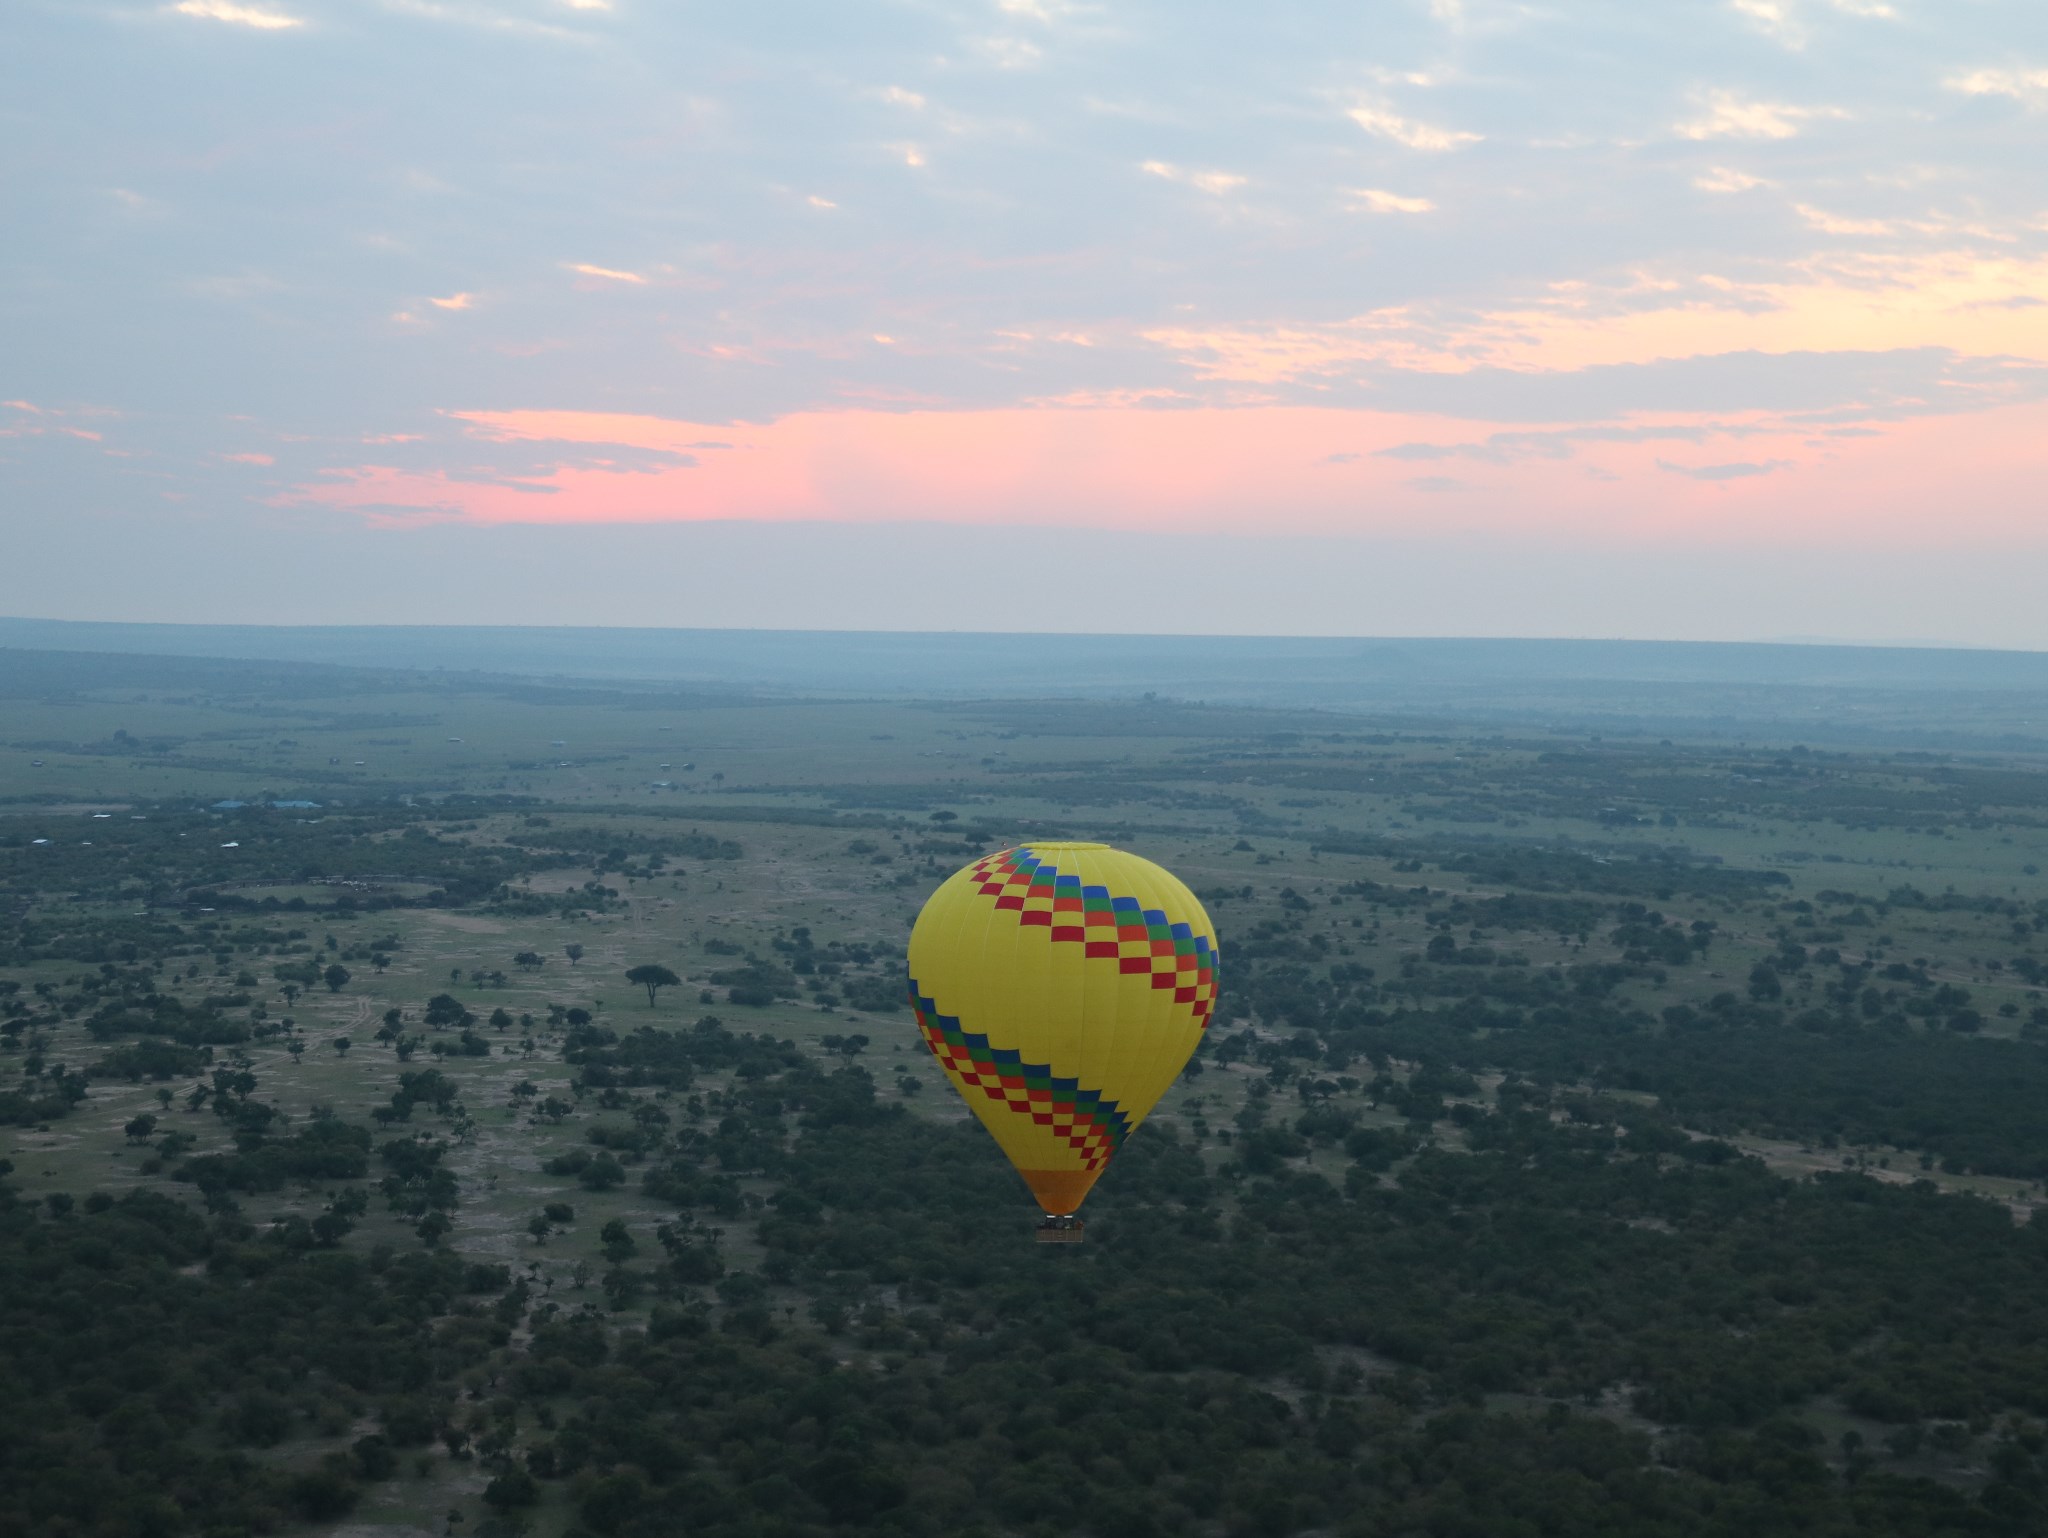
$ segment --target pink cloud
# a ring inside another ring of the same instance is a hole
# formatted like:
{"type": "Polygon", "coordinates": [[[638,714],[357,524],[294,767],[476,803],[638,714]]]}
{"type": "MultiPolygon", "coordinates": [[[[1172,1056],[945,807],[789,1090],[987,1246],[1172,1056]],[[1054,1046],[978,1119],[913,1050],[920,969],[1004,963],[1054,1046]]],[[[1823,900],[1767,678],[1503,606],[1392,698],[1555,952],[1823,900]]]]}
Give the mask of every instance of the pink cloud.
{"type": "MultiPolygon", "coordinates": [[[[103,435],[100,431],[62,424],[58,419],[74,413],[45,408],[23,399],[0,400],[0,407],[23,415],[0,420],[0,438],[32,438],[59,435],[96,443],[103,441],[103,435]]],[[[110,414],[104,411],[87,411],[86,415],[102,417],[110,414]]]]}
{"type": "Polygon", "coordinates": [[[1977,541],[2043,543],[2036,491],[2048,469],[2048,404],[1885,424],[1882,433],[1854,440],[1816,438],[1810,425],[1763,420],[1718,424],[1672,418],[1687,434],[1576,441],[1566,451],[1503,462],[1488,453],[1488,433],[1449,419],[1302,407],[1151,409],[1134,408],[804,412],[767,423],[719,425],[639,415],[560,411],[454,412],[478,440],[538,452],[540,467],[507,474],[469,460],[423,471],[373,463],[334,467],[282,499],[352,512],[378,522],[566,523],[700,521],[940,522],[1223,532],[1532,534],[1611,539],[1784,544],[1967,545],[1977,541]],[[1385,454],[1420,440],[1459,460],[1457,477],[1417,477],[1413,454],[1385,454]]]}

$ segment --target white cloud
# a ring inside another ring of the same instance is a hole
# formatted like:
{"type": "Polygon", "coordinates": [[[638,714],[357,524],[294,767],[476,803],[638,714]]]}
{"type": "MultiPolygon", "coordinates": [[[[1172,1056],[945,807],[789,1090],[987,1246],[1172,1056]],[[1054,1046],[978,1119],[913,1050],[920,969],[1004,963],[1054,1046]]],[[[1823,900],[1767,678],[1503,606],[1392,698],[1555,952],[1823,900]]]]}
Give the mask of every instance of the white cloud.
{"type": "Polygon", "coordinates": [[[465,291],[445,297],[429,297],[428,303],[440,309],[458,311],[470,309],[474,304],[475,294],[465,291]]]}
{"type": "Polygon", "coordinates": [[[1237,174],[1218,171],[1192,171],[1161,161],[1145,161],[1140,168],[1145,173],[1190,186],[1213,196],[1220,196],[1246,184],[1246,178],[1237,174]]]}
{"type": "Polygon", "coordinates": [[[1372,78],[1384,85],[1404,85],[1422,88],[1432,88],[1442,84],[1451,77],[1447,69],[1434,72],[1419,70],[1394,70],[1376,66],[1367,70],[1372,78]]]}
{"type": "Polygon", "coordinates": [[[1825,210],[1806,204],[1796,204],[1795,209],[1809,225],[1828,234],[1866,236],[1891,234],[1891,226],[1883,221],[1854,219],[1832,214],[1825,210]]]}
{"type": "Polygon", "coordinates": [[[115,187],[109,189],[109,196],[125,211],[134,215],[162,215],[165,206],[156,199],[126,188],[115,187]]]}
{"type": "Polygon", "coordinates": [[[997,9],[1008,15],[1024,17],[1045,24],[1050,24],[1063,19],[1079,15],[1092,8],[1073,3],[1073,0],[997,0],[997,9]]]}
{"type": "Polygon", "coordinates": [[[607,12],[613,9],[612,0],[563,0],[572,9],[583,11],[592,11],[607,12]]]}
{"type": "Polygon", "coordinates": [[[261,6],[240,4],[230,0],[181,0],[170,9],[179,14],[245,26],[259,30],[284,30],[305,25],[301,19],[261,6]]]}
{"type": "Polygon", "coordinates": [[[627,270],[613,269],[586,263],[564,263],[566,269],[583,276],[637,285],[647,283],[644,276],[627,270]]]}
{"type": "Polygon", "coordinates": [[[1981,69],[1950,77],[1945,83],[1950,89],[1973,95],[2007,96],[2029,107],[2048,106],[2048,68],[2008,68],[2004,69],[1981,69]]]}
{"type": "Polygon", "coordinates": [[[1674,132],[1683,139],[1704,140],[1717,138],[1788,139],[1797,136],[1803,123],[1818,118],[1844,118],[1848,114],[1835,107],[1809,107],[1744,98],[1734,92],[1724,90],[1707,93],[1702,101],[1703,115],[1674,125],[1674,132]]]}
{"type": "Polygon", "coordinates": [[[1353,207],[1375,213],[1396,213],[1419,214],[1430,212],[1436,208],[1434,202],[1426,198],[1402,196],[1385,190],[1360,188],[1351,190],[1349,196],[1355,200],[1353,207]]]}
{"type": "Polygon", "coordinates": [[[892,84],[881,91],[881,99],[888,104],[905,107],[914,110],[923,110],[927,104],[927,98],[921,94],[892,84]]]}
{"type": "Polygon", "coordinates": [[[579,43],[588,42],[589,35],[568,28],[515,15],[508,15],[487,0],[378,0],[384,9],[427,20],[579,43]]]}
{"type": "Polygon", "coordinates": [[[834,201],[813,193],[807,197],[806,201],[810,206],[821,209],[829,210],[838,208],[838,204],[834,201]]]}
{"type": "Polygon", "coordinates": [[[1362,106],[1349,109],[1347,114],[1356,124],[1370,134],[1390,139],[1408,148],[1431,152],[1449,151],[1481,140],[1482,135],[1461,131],[1447,130],[1405,118],[1383,108],[1362,106]]]}
{"type": "MultiPolygon", "coordinates": [[[[1801,0],[1728,0],[1733,9],[1755,23],[1760,30],[1791,49],[1802,49],[1810,38],[1809,28],[1800,12],[1801,0]]],[[[1898,11],[1886,0],[1825,0],[1833,10],[1846,15],[1869,19],[1896,19],[1898,11]]]]}
{"type": "Polygon", "coordinates": [[[1754,22],[1766,33],[1790,48],[1803,48],[1807,35],[1805,29],[1793,14],[1790,5],[1783,0],[1731,0],[1734,9],[1754,22]]]}
{"type": "Polygon", "coordinates": [[[1042,49],[1025,39],[998,36],[977,40],[973,46],[990,62],[1001,69],[1022,69],[1035,67],[1042,59],[1042,49]]]}
{"type": "Polygon", "coordinates": [[[1693,179],[1693,185],[1700,190],[1720,194],[1738,193],[1770,184],[1763,179],[1728,167],[1715,167],[1693,179]]]}

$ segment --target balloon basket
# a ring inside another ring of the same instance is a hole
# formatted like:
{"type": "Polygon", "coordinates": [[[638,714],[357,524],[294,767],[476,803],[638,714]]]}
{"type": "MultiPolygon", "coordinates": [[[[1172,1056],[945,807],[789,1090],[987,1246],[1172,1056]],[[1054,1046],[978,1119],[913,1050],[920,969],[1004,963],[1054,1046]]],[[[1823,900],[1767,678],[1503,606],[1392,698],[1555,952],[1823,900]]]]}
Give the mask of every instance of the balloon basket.
{"type": "Polygon", "coordinates": [[[1049,1216],[1042,1219],[1036,1227],[1035,1241],[1041,1244],[1077,1244],[1083,1242],[1085,1230],[1084,1220],[1074,1216],[1049,1216]]]}

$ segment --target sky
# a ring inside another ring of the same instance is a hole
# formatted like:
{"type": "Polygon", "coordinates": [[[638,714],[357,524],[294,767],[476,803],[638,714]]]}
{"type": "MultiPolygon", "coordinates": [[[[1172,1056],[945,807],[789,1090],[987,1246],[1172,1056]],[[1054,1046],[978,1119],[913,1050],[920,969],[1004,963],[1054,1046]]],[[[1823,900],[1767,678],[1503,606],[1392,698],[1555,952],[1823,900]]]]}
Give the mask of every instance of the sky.
{"type": "Polygon", "coordinates": [[[2037,0],[1309,0],[1261,5],[1168,0],[6,0],[0,31],[0,614],[76,619],[1831,639],[2048,648],[2048,7],[2037,0]]]}

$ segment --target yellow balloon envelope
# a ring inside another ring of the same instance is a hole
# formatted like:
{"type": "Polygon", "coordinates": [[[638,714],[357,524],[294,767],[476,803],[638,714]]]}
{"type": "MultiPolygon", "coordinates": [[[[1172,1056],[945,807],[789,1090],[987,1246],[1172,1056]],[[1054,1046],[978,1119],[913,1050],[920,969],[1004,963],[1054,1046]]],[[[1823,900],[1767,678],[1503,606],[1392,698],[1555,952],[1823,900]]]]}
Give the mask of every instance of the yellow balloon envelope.
{"type": "Polygon", "coordinates": [[[1048,1215],[1073,1214],[1111,1159],[1176,1078],[1209,1025],[1218,988],[1219,958],[1213,927],[1200,903],[1180,880],[1143,858],[1096,843],[1027,844],[984,857],[951,876],[926,902],[908,944],[911,999],[925,1040],[953,1084],[1019,1171],[1048,1215]]]}

